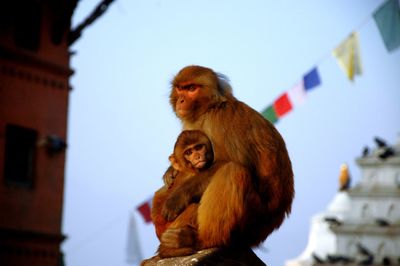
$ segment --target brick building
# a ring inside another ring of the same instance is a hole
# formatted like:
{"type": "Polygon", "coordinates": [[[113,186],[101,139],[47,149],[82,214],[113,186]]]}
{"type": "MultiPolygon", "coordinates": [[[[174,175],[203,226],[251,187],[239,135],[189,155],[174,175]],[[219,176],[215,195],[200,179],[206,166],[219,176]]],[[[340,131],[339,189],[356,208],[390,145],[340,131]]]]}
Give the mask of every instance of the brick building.
{"type": "Polygon", "coordinates": [[[69,78],[73,72],[68,65],[70,59],[68,37],[70,30],[70,22],[77,0],[3,0],[0,6],[0,265],[27,265],[34,266],[59,265],[63,264],[59,246],[65,237],[61,231],[64,180],[65,146],[67,124],[69,88],[69,78]]]}

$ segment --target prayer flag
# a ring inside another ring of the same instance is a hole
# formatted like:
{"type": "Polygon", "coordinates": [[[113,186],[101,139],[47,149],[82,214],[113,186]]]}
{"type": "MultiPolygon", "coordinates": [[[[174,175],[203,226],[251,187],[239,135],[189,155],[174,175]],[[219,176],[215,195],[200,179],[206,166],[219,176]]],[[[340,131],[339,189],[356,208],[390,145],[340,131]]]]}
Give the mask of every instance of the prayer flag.
{"type": "Polygon", "coordinates": [[[359,48],[358,35],[356,32],[354,32],[336,48],[332,52],[338,61],[339,65],[346,75],[348,79],[353,80],[355,75],[361,75],[362,71],[361,64],[359,48]]]}
{"type": "Polygon", "coordinates": [[[283,117],[285,114],[292,110],[292,105],[290,101],[287,93],[284,93],[274,102],[273,107],[278,117],[279,118],[283,117]]]}
{"type": "Polygon", "coordinates": [[[137,209],[139,211],[146,223],[148,223],[152,222],[151,216],[151,212],[152,198],[149,200],[148,200],[140,205],[137,209]]]}
{"type": "Polygon", "coordinates": [[[303,77],[304,85],[306,91],[307,91],[317,86],[321,83],[317,68],[316,67],[313,69],[303,77]]]}
{"type": "Polygon", "coordinates": [[[390,52],[399,47],[400,45],[400,4],[398,0],[389,0],[384,3],[375,11],[373,15],[387,50],[390,52]]]}
{"type": "Polygon", "coordinates": [[[293,107],[298,106],[304,104],[306,97],[306,93],[303,80],[301,80],[292,87],[288,92],[288,96],[293,107]]]}
{"type": "Polygon", "coordinates": [[[271,105],[265,109],[262,113],[263,116],[272,123],[276,123],[278,120],[277,114],[276,113],[272,105],[271,105]]]}

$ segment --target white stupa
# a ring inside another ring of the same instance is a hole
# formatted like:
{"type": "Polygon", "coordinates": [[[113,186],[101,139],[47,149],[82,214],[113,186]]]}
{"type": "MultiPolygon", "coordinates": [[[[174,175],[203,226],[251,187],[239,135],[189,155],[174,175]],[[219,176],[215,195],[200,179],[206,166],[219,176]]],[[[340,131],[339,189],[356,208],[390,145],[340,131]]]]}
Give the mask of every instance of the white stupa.
{"type": "Polygon", "coordinates": [[[385,142],[376,138],[377,148],[370,153],[366,150],[361,158],[355,160],[362,171],[362,177],[360,182],[352,188],[348,187],[349,177],[346,165],[341,167],[340,182],[341,188],[328,207],[323,213],[315,215],[312,219],[308,245],[300,256],[286,262],[286,266],[335,265],[400,265],[400,139],[394,147],[387,146],[385,142]]]}

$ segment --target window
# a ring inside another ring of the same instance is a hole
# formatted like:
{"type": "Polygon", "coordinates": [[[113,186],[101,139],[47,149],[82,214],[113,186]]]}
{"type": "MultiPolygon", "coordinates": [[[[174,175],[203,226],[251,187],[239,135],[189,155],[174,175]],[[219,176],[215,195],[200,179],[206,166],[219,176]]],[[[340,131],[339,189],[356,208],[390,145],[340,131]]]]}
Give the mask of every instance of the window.
{"type": "Polygon", "coordinates": [[[4,173],[6,183],[28,187],[32,187],[33,183],[35,155],[35,149],[37,138],[37,133],[35,130],[14,125],[9,125],[6,126],[5,162],[4,173]]]}
{"type": "Polygon", "coordinates": [[[14,6],[15,18],[15,34],[14,36],[16,45],[22,48],[33,51],[38,51],[40,42],[41,18],[41,6],[35,1],[21,1],[19,4],[14,6]]]}

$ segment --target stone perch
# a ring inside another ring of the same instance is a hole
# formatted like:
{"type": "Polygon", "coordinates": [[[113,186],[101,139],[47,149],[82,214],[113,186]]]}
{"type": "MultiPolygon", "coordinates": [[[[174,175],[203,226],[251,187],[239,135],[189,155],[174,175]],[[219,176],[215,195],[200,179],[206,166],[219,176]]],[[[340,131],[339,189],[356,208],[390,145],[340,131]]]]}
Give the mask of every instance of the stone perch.
{"type": "Polygon", "coordinates": [[[141,264],[141,266],[171,266],[173,265],[198,266],[208,265],[213,266],[215,265],[220,266],[244,266],[248,265],[255,266],[266,266],[266,264],[259,259],[256,255],[250,248],[234,249],[210,248],[212,249],[201,250],[194,254],[189,256],[169,258],[162,259],[157,256],[144,260],[141,264]]]}

